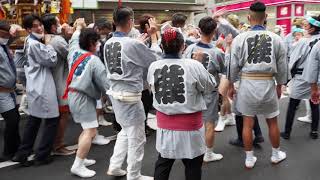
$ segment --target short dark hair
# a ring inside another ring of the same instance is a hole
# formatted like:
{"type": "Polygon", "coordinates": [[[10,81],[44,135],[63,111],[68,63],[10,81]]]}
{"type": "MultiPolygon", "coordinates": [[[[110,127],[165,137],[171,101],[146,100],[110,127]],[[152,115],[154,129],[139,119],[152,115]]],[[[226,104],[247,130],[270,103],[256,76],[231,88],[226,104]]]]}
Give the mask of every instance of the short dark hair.
{"type": "Polygon", "coordinates": [[[79,45],[81,49],[88,51],[90,50],[90,47],[91,45],[96,43],[100,38],[100,37],[96,31],[95,32],[93,28],[84,28],[86,29],[82,29],[79,37],[79,45]]]}
{"type": "Polygon", "coordinates": [[[44,29],[48,34],[52,34],[51,29],[52,25],[56,25],[57,24],[57,20],[55,15],[53,14],[47,13],[49,14],[44,14],[41,19],[44,27],[44,29]]]}
{"type": "Polygon", "coordinates": [[[94,25],[94,29],[96,28],[100,29],[104,29],[105,28],[109,30],[112,30],[113,29],[112,24],[113,23],[109,22],[106,18],[101,18],[97,20],[96,21],[94,25]]]}
{"type": "Polygon", "coordinates": [[[127,23],[133,15],[134,14],[132,9],[131,8],[122,6],[123,7],[119,7],[114,10],[113,15],[113,20],[116,26],[123,26],[127,24],[127,23]]]}
{"type": "Polygon", "coordinates": [[[30,15],[26,15],[23,20],[23,27],[26,29],[30,29],[33,27],[33,23],[36,19],[37,20],[41,23],[42,23],[41,19],[38,15],[34,14],[28,14],[30,15]]]}
{"type": "Polygon", "coordinates": [[[265,4],[259,1],[256,2],[252,3],[250,7],[250,12],[251,18],[255,20],[260,21],[264,20],[265,18],[266,12],[265,14],[266,8],[265,4]]]}
{"type": "Polygon", "coordinates": [[[2,20],[0,20],[0,30],[6,31],[9,32],[10,30],[10,26],[6,21],[2,20]]]}
{"type": "Polygon", "coordinates": [[[211,17],[209,16],[208,16],[201,18],[201,20],[199,22],[198,26],[200,29],[202,34],[203,33],[205,35],[209,35],[213,33],[215,30],[217,26],[217,24],[215,20],[211,17]]]}
{"type": "Polygon", "coordinates": [[[146,28],[145,25],[150,23],[148,22],[150,18],[154,18],[154,16],[150,14],[144,14],[139,18],[139,22],[140,28],[142,31],[146,28]]]}
{"type": "Polygon", "coordinates": [[[265,12],[266,11],[266,7],[265,4],[259,1],[252,3],[250,7],[250,10],[254,12],[265,12]]]}
{"type": "Polygon", "coordinates": [[[174,14],[173,13],[172,19],[172,23],[173,27],[177,27],[179,25],[184,25],[186,23],[187,17],[185,14],[179,12],[174,14]]]}
{"type": "Polygon", "coordinates": [[[176,29],[175,28],[171,28],[166,30],[165,31],[161,36],[161,44],[165,54],[175,54],[179,53],[181,49],[184,44],[184,38],[182,34],[176,29]],[[164,37],[168,34],[166,33],[171,33],[169,32],[173,30],[177,31],[176,32],[176,37],[171,39],[169,41],[164,37]]]}

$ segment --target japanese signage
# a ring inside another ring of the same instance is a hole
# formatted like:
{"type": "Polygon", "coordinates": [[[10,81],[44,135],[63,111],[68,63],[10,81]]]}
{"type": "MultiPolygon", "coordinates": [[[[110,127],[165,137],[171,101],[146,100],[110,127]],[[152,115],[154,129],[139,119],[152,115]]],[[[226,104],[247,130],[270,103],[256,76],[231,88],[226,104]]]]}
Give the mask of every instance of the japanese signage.
{"type": "Polygon", "coordinates": [[[98,4],[97,0],[71,0],[72,4],[72,7],[76,9],[98,9],[98,4]]]}

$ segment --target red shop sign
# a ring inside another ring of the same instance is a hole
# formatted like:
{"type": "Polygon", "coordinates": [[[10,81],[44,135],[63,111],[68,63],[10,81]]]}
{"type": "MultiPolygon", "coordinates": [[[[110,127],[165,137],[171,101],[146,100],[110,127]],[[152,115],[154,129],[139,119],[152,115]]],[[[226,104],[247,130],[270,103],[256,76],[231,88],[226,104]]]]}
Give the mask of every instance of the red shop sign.
{"type": "Polygon", "coordinates": [[[284,19],[280,20],[277,20],[277,25],[279,25],[283,28],[284,32],[285,36],[286,35],[291,32],[291,19],[284,19]]]}
{"type": "Polygon", "coordinates": [[[304,4],[296,4],[295,7],[295,16],[304,16],[304,4]]]}
{"type": "Polygon", "coordinates": [[[278,6],[277,8],[277,18],[290,17],[291,17],[291,4],[289,4],[287,5],[278,6]]]}

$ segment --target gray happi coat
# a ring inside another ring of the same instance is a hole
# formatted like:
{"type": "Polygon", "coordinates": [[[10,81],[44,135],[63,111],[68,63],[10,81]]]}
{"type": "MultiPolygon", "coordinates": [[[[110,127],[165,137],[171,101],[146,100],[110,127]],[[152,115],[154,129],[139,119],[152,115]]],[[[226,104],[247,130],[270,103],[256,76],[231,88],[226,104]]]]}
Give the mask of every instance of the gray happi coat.
{"type": "MultiPolygon", "coordinates": [[[[0,49],[0,87],[9,88],[14,88],[16,84],[16,69],[14,63],[13,58],[9,52],[9,48],[6,46],[2,46],[1,44],[0,49]]],[[[10,110],[14,108],[15,108],[15,94],[13,93],[8,93],[0,92],[0,113],[2,113],[10,110]]]]}
{"type": "MultiPolygon", "coordinates": [[[[287,83],[288,77],[288,69],[286,48],[280,36],[268,31],[262,30],[258,30],[256,31],[251,31],[240,34],[234,40],[232,44],[231,54],[227,72],[228,79],[233,83],[238,80],[241,73],[273,73],[278,85],[287,83]],[[259,48],[255,48],[262,36],[262,33],[266,35],[259,48]],[[253,55],[248,60],[249,54],[253,55]]],[[[251,116],[261,114],[266,115],[280,112],[279,111],[279,105],[275,87],[275,83],[274,80],[253,80],[241,79],[239,89],[237,93],[237,109],[244,115],[251,116]]]]}
{"type": "Polygon", "coordinates": [[[314,46],[311,51],[309,56],[308,57],[303,73],[302,78],[309,83],[318,83],[316,84],[320,85],[320,47],[320,41],[318,41],[314,46]]]}
{"type": "MultiPolygon", "coordinates": [[[[72,78],[72,81],[69,87],[76,90],[76,92],[69,92],[68,97],[68,101],[69,107],[75,122],[81,123],[84,122],[91,122],[97,120],[96,111],[96,100],[100,99],[102,93],[104,93],[109,87],[107,80],[107,76],[105,68],[102,62],[98,56],[92,55],[87,57],[80,63],[75,72],[72,78]]],[[[69,43],[69,52],[68,56],[69,70],[77,59],[83,54],[89,52],[80,48],[79,41],[80,32],[78,29],[73,35],[69,43]]]]}
{"type": "Polygon", "coordinates": [[[153,106],[159,111],[168,115],[191,113],[198,112],[206,109],[206,104],[203,95],[208,94],[215,90],[216,83],[209,73],[205,69],[202,64],[197,61],[189,59],[172,59],[168,59],[160,60],[152,64],[151,65],[148,72],[148,82],[154,94],[153,106]]]}
{"type": "Polygon", "coordinates": [[[67,58],[68,52],[68,44],[65,39],[61,36],[57,35],[53,35],[53,36],[49,44],[53,46],[53,47],[57,53],[57,62],[56,66],[52,69],[53,77],[55,82],[59,106],[63,106],[68,104],[67,100],[62,99],[63,94],[66,86],[66,81],[69,71],[67,58]]]}
{"type": "MultiPolygon", "coordinates": [[[[317,43],[316,42],[320,40],[320,35],[313,35],[312,37],[306,38],[301,39],[293,51],[290,57],[289,65],[289,69],[292,73],[297,68],[304,72],[305,65],[306,65],[308,60],[308,56],[309,56],[313,46],[317,43]]],[[[292,77],[290,84],[290,88],[291,92],[289,96],[291,97],[289,98],[300,99],[309,99],[311,94],[311,87],[309,83],[302,78],[302,73],[298,74],[297,74],[292,77]]]]}
{"type": "MultiPolygon", "coordinates": [[[[148,73],[148,82],[154,95],[153,105],[156,110],[168,115],[187,114],[206,110],[205,95],[214,91],[216,84],[214,80],[208,72],[200,62],[193,60],[168,57],[168,59],[160,60],[151,64],[148,73]]],[[[185,158],[192,159],[205,153],[205,139],[204,135],[205,133],[204,126],[198,130],[188,131],[178,131],[159,128],[157,132],[156,150],[161,154],[161,157],[173,159],[183,159],[185,158]]]]}
{"type": "Polygon", "coordinates": [[[51,45],[46,45],[40,42],[34,37],[30,35],[26,43],[26,50],[28,62],[25,68],[26,77],[27,81],[26,88],[28,107],[30,115],[40,118],[54,118],[59,116],[58,103],[56,92],[56,87],[54,82],[52,73],[52,69],[57,63],[57,54],[51,45]]]}
{"type": "Polygon", "coordinates": [[[184,55],[186,58],[190,59],[192,58],[192,54],[198,51],[198,50],[202,51],[204,55],[203,58],[202,63],[204,67],[208,70],[208,72],[214,76],[216,83],[217,87],[219,85],[220,79],[219,74],[221,73],[225,73],[226,71],[225,64],[225,59],[224,54],[213,45],[209,44],[205,44],[200,42],[191,45],[185,50],[184,55]]]}
{"type": "MultiPolygon", "coordinates": [[[[158,57],[157,58],[156,52],[151,49],[158,45],[153,44],[150,49],[144,44],[134,39],[127,37],[124,33],[120,32],[115,32],[112,38],[111,38],[105,43],[104,50],[105,58],[104,58],[111,90],[116,92],[120,92],[141,93],[144,88],[144,81],[146,80],[147,72],[148,68],[152,62],[156,61],[158,57]]],[[[112,103],[114,109],[117,122],[122,126],[126,127],[143,123],[146,117],[144,111],[143,106],[141,101],[136,103],[130,104],[114,99],[110,95],[112,103]]]]}

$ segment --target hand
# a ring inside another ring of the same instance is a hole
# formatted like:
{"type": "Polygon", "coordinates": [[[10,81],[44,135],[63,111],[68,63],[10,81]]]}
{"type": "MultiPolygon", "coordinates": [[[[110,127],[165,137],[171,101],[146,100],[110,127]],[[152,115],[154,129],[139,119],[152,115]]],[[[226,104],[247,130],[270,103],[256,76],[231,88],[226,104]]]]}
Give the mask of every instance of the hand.
{"type": "Polygon", "coordinates": [[[46,45],[49,44],[52,38],[52,35],[50,35],[46,34],[44,37],[44,42],[46,45]]]}
{"type": "Polygon", "coordinates": [[[9,32],[12,37],[17,37],[17,32],[22,30],[23,29],[19,26],[15,25],[11,25],[9,32]]]}
{"type": "Polygon", "coordinates": [[[140,35],[137,39],[138,41],[144,44],[149,38],[149,37],[147,33],[144,33],[140,35]]]}
{"type": "Polygon", "coordinates": [[[78,18],[75,22],[74,24],[74,28],[78,29],[76,30],[81,30],[81,29],[86,27],[85,19],[83,18],[78,18]]]}
{"type": "Polygon", "coordinates": [[[203,51],[199,50],[195,52],[194,52],[192,56],[192,59],[199,61],[201,63],[202,63],[204,56],[204,55],[203,51]]]}
{"type": "Polygon", "coordinates": [[[156,34],[157,30],[157,24],[155,18],[150,18],[148,21],[149,24],[146,24],[147,32],[149,35],[156,34]]]}
{"type": "Polygon", "coordinates": [[[236,91],[234,87],[233,87],[229,89],[228,94],[229,99],[233,100],[234,96],[236,93],[236,91]]]}
{"type": "Polygon", "coordinates": [[[278,98],[280,98],[282,93],[282,85],[277,85],[276,87],[276,91],[278,98]]]}
{"type": "Polygon", "coordinates": [[[222,49],[224,46],[225,40],[223,38],[219,37],[219,38],[216,42],[216,47],[222,49]]]}
{"type": "Polygon", "coordinates": [[[217,20],[218,19],[222,16],[227,13],[227,10],[225,8],[221,8],[223,9],[220,9],[214,12],[212,18],[217,20]]]}
{"type": "Polygon", "coordinates": [[[233,37],[232,34],[228,34],[226,38],[225,39],[226,45],[230,47],[233,41],[233,37]]]}
{"type": "Polygon", "coordinates": [[[315,104],[319,104],[320,102],[319,97],[320,99],[320,95],[319,90],[317,84],[312,84],[311,87],[311,101],[315,104]]]}

